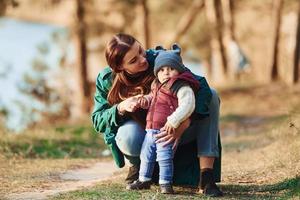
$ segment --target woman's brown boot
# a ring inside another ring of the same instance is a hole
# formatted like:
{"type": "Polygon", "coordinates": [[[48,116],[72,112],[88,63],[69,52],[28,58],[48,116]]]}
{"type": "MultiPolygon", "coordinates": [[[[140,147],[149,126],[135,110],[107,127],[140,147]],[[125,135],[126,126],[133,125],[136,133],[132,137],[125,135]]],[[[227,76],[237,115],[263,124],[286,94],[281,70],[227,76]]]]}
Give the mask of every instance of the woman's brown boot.
{"type": "Polygon", "coordinates": [[[129,168],[128,174],[125,180],[126,183],[129,184],[133,183],[134,181],[138,180],[139,176],[139,165],[133,165],[130,167],[129,168]]]}
{"type": "Polygon", "coordinates": [[[203,169],[201,169],[201,174],[199,186],[199,193],[203,194],[207,196],[214,197],[218,197],[223,196],[223,193],[216,184],[214,178],[213,173],[213,169],[207,168],[203,169]]]}

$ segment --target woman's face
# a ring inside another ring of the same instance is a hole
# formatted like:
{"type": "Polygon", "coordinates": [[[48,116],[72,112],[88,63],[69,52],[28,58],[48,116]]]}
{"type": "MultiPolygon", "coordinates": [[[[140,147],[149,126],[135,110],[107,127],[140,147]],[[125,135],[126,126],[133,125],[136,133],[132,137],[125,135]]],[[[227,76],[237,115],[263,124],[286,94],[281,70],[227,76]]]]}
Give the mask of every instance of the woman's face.
{"type": "Polygon", "coordinates": [[[130,49],[125,55],[123,59],[123,63],[121,67],[121,68],[130,74],[136,74],[136,73],[144,71],[148,69],[148,61],[147,63],[145,51],[138,42],[135,42],[130,49]]]}

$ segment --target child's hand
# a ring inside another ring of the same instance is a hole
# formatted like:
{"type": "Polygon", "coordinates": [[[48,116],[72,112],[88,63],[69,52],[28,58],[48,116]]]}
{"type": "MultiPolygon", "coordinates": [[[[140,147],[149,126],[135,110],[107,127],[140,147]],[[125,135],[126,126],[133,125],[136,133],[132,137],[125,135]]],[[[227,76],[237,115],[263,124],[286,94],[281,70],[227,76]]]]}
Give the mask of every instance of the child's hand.
{"type": "Polygon", "coordinates": [[[148,109],[150,105],[150,104],[146,98],[142,96],[142,97],[139,98],[138,101],[139,106],[144,109],[148,109]]]}
{"type": "Polygon", "coordinates": [[[184,131],[185,130],[189,127],[191,122],[189,118],[187,119],[181,123],[181,125],[175,130],[174,134],[168,134],[165,129],[165,127],[164,127],[160,129],[160,133],[156,134],[155,136],[157,140],[156,139],[156,143],[159,143],[164,142],[163,147],[164,145],[164,147],[173,142],[174,142],[172,149],[175,150],[184,131]]]}
{"type": "Polygon", "coordinates": [[[171,124],[167,122],[166,123],[162,129],[160,130],[165,130],[168,135],[176,133],[175,132],[175,128],[171,126],[171,124]]]}
{"type": "Polygon", "coordinates": [[[119,103],[117,108],[119,112],[124,114],[126,112],[135,112],[135,110],[139,107],[138,100],[139,99],[141,95],[135,95],[137,96],[130,97],[126,99],[119,103]]]}

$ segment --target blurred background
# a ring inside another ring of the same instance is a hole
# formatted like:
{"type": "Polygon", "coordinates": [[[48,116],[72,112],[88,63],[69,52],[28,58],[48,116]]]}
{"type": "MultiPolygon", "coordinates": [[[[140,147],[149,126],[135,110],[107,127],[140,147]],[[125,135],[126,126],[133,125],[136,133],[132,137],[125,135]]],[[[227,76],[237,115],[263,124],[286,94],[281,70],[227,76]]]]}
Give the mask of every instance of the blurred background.
{"type": "Polygon", "coordinates": [[[106,66],[104,55],[105,45],[115,33],[122,32],[133,34],[147,49],[160,44],[168,48],[172,43],[177,42],[183,47],[184,62],[193,71],[206,77],[212,86],[247,83],[260,84],[267,84],[277,81],[283,82],[289,87],[299,82],[299,14],[300,2],[296,0],[266,0],[262,1],[254,0],[215,0],[211,1],[199,0],[162,0],[107,0],[103,1],[97,0],[42,0],[1,0],[0,7],[0,112],[0,118],[1,126],[13,131],[20,131],[41,121],[52,122],[62,120],[81,120],[87,118],[92,109],[95,80],[100,70],[106,66]]]}
{"type": "MultiPolygon", "coordinates": [[[[96,134],[91,124],[90,115],[92,111],[96,76],[106,65],[104,54],[106,44],[118,31],[131,34],[138,39],[145,48],[154,48],[157,44],[169,48],[175,41],[182,46],[184,64],[194,72],[206,77],[210,85],[218,90],[221,100],[220,123],[223,149],[222,174],[223,189],[228,197],[250,199],[254,195],[259,199],[278,197],[287,198],[300,193],[300,86],[299,82],[300,34],[300,0],[294,0],[0,0],[0,198],[7,194],[46,189],[64,182],[59,175],[67,170],[88,167],[97,162],[111,161],[110,153],[100,135],[96,134]]],[[[105,200],[116,194],[123,188],[122,182],[117,185],[100,186],[95,192],[112,190],[105,200]]],[[[90,194],[80,193],[80,198],[90,194]]]]}

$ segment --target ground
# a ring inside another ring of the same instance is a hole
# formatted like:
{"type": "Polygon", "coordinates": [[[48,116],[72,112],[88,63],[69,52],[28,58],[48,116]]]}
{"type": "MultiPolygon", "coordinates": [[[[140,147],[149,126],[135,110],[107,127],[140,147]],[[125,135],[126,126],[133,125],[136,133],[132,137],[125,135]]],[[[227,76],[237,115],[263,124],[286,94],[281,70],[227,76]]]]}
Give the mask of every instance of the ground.
{"type": "MultiPolygon", "coordinates": [[[[300,88],[296,87],[291,88],[281,84],[253,86],[245,86],[218,89],[221,99],[221,121],[220,126],[221,130],[223,151],[222,168],[222,181],[220,185],[226,196],[221,199],[300,199],[300,104],[299,100],[300,88]]],[[[65,132],[73,132],[70,128],[61,130],[56,128],[53,134],[57,136],[62,133],[66,134],[59,139],[67,141],[88,140],[87,144],[75,142],[64,146],[65,151],[57,152],[54,157],[52,146],[48,144],[50,151],[39,153],[34,142],[21,149],[22,144],[27,142],[22,136],[10,136],[1,137],[1,147],[0,178],[1,182],[0,195],[5,199],[37,199],[41,198],[62,199],[196,199],[203,198],[195,188],[187,188],[175,187],[176,195],[160,195],[158,186],[152,186],[151,190],[130,192],[125,190],[123,181],[126,175],[126,169],[117,169],[105,150],[105,146],[101,141],[94,137],[90,139],[84,133],[80,134],[73,130],[76,137],[70,136],[65,132]],[[76,153],[78,145],[85,154],[76,153]],[[61,157],[72,148],[72,153],[61,157]],[[19,145],[13,142],[18,137],[19,145]],[[98,144],[93,144],[89,142],[97,140],[98,144]],[[100,149],[99,152],[93,149],[100,149]]],[[[33,137],[39,141],[49,137],[47,132],[33,137]]],[[[50,144],[55,144],[56,139],[51,140],[50,144]]]]}

